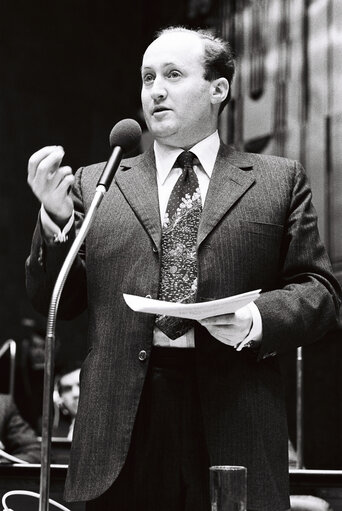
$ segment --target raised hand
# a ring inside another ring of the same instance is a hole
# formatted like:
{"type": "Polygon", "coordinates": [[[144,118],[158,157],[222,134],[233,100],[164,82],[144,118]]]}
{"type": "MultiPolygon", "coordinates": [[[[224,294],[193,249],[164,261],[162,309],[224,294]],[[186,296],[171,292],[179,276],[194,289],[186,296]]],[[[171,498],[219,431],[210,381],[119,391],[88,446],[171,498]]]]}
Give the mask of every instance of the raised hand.
{"type": "Polygon", "coordinates": [[[74,182],[74,178],[71,167],[67,166],[60,166],[64,155],[64,149],[60,146],[46,146],[33,154],[30,158],[28,164],[28,176],[27,181],[33,192],[43,205],[45,209],[55,223],[61,227],[65,225],[72,214],[73,208],[73,202],[69,192],[74,182]]]}

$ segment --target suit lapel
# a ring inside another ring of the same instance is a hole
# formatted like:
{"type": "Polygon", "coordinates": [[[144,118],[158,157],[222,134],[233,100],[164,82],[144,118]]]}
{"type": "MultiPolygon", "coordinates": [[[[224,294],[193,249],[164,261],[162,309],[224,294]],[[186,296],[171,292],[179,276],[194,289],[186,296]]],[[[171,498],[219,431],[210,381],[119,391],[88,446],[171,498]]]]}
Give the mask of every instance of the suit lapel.
{"type": "Polygon", "coordinates": [[[142,155],[140,161],[132,168],[129,164],[121,166],[116,175],[116,182],[121,191],[137,216],[151,237],[156,247],[160,250],[161,242],[161,226],[157,184],[156,177],[156,169],[153,148],[152,146],[147,152],[142,155]]]}
{"type": "Polygon", "coordinates": [[[214,168],[202,213],[198,236],[198,247],[226,213],[252,185],[255,179],[252,173],[245,170],[252,170],[253,165],[251,157],[244,153],[239,153],[221,144],[214,168]]]}
{"type": "MultiPolygon", "coordinates": [[[[198,246],[200,245],[225,214],[252,185],[255,179],[252,173],[244,170],[251,170],[253,166],[252,159],[247,154],[234,151],[221,144],[214,168],[202,213],[198,236],[198,246]]],[[[161,247],[161,226],[155,162],[153,146],[147,152],[143,154],[137,164],[132,167],[128,163],[122,165],[116,174],[116,182],[121,191],[150,236],[159,251],[161,247]]]]}

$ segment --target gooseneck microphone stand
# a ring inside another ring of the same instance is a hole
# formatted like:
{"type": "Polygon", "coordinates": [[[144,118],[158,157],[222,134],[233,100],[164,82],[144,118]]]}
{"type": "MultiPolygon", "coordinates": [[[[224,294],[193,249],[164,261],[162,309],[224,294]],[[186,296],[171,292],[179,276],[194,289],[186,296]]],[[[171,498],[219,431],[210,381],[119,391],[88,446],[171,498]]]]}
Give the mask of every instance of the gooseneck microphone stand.
{"type": "Polygon", "coordinates": [[[43,402],[42,425],[41,467],[40,482],[40,492],[39,511],[48,511],[49,501],[50,479],[51,440],[52,432],[52,406],[55,344],[55,332],[58,306],[61,294],[72,265],[89,230],[98,208],[115,175],[124,153],[133,150],[139,143],[141,136],[141,129],[138,123],[131,119],[125,119],[118,122],[113,128],[110,134],[110,144],[112,151],[110,156],[97,183],[96,190],[94,197],[80,229],[66,257],[56,281],[53,291],[48,314],[46,335],[43,402]]]}
{"type": "Polygon", "coordinates": [[[51,299],[47,321],[47,328],[45,342],[45,359],[44,382],[42,425],[41,463],[40,484],[40,492],[39,511],[48,511],[49,507],[50,477],[51,441],[52,431],[52,399],[54,383],[54,364],[55,342],[55,334],[57,313],[60,297],[70,270],[80,248],[90,228],[98,208],[107,190],[106,186],[98,183],[94,197],[88,212],[64,262],[55,284],[51,299]]]}

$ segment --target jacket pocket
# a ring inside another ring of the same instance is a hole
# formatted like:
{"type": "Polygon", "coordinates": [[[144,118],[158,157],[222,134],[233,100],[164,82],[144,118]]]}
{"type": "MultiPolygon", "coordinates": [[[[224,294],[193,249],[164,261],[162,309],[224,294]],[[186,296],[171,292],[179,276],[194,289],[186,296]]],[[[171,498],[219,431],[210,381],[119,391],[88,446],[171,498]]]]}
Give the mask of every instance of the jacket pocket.
{"type": "Polygon", "coordinates": [[[273,238],[278,238],[282,237],[284,230],[284,226],[279,224],[262,222],[250,221],[242,221],[241,219],[240,223],[243,231],[262,236],[273,238]]]}

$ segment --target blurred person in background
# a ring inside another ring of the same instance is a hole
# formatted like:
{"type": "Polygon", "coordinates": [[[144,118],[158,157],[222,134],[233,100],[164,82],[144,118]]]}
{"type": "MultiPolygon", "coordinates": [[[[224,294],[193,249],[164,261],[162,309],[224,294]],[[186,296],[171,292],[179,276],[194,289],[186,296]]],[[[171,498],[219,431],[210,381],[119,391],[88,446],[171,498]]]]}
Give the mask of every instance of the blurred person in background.
{"type": "Polygon", "coordinates": [[[72,440],[74,424],[77,413],[79,398],[79,384],[80,368],[77,368],[73,370],[64,369],[64,371],[60,371],[56,378],[54,396],[55,410],[55,414],[53,426],[53,436],[67,438],[68,440],[72,440]]]}
{"type": "MultiPolygon", "coordinates": [[[[34,431],[29,425],[21,416],[11,396],[0,393],[0,448],[9,454],[29,463],[40,463],[40,445],[34,431]]],[[[0,453],[0,463],[9,463],[10,461],[0,453]]]]}
{"type": "Polygon", "coordinates": [[[41,426],[44,374],[45,344],[45,331],[43,323],[31,318],[26,317],[21,320],[20,330],[17,337],[16,375],[15,382],[15,401],[23,417],[40,436],[41,433],[41,426]]]}

